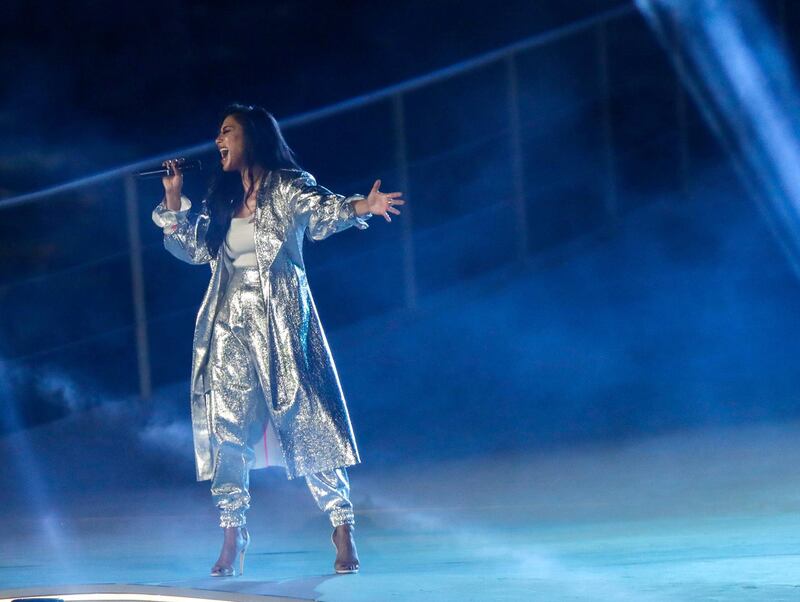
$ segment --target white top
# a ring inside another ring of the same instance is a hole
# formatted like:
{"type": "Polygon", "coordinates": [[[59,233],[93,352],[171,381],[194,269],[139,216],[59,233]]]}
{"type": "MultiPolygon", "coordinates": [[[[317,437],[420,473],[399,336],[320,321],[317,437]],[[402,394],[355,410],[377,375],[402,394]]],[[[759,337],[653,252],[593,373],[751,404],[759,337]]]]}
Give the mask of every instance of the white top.
{"type": "Polygon", "coordinates": [[[225,252],[232,261],[234,267],[252,267],[257,266],[255,250],[255,230],[254,215],[241,218],[232,218],[230,227],[225,239],[225,252]]]}

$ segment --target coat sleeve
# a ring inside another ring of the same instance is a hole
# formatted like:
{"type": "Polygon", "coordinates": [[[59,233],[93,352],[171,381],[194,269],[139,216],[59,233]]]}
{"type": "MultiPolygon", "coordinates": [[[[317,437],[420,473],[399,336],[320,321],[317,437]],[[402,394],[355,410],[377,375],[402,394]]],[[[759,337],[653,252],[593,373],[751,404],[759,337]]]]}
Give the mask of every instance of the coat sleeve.
{"type": "Polygon", "coordinates": [[[181,196],[181,208],[177,211],[168,210],[163,200],[153,211],[152,218],[155,224],[163,229],[164,237],[164,246],[174,257],[191,264],[202,264],[209,263],[212,258],[206,247],[205,237],[210,221],[209,216],[202,214],[190,214],[191,203],[187,197],[181,196]]]}
{"type": "Polygon", "coordinates": [[[372,215],[357,216],[352,203],[363,198],[363,195],[354,195],[347,197],[337,194],[317,184],[313,176],[306,172],[294,172],[289,185],[290,205],[293,209],[295,216],[306,224],[306,235],[313,240],[321,240],[329,236],[352,226],[365,230],[368,226],[366,221],[372,215]]]}

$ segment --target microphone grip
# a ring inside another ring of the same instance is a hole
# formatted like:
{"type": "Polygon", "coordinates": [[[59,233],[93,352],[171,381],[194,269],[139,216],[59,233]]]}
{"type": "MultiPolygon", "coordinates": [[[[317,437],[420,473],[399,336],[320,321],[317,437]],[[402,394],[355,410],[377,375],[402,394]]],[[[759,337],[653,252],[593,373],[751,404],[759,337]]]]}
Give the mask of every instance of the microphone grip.
{"type": "MultiPolygon", "coordinates": [[[[155,170],[142,171],[137,173],[137,177],[142,178],[156,178],[169,177],[175,174],[173,170],[167,167],[162,167],[155,170]]],[[[180,159],[178,165],[182,173],[188,171],[198,171],[202,169],[202,165],[200,160],[190,160],[180,159]]]]}

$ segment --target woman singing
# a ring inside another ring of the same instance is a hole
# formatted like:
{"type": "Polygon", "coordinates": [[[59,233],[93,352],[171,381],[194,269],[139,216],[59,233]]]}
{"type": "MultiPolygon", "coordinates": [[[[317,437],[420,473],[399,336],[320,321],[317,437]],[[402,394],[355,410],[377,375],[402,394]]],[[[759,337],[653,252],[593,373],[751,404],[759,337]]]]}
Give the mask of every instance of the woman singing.
{"type": "Polygon", "coordinates": [[[273,117],[261,107],[233,105],[226,109],[215,143],[221,155],[221,170],[208,191],[202,213],[190,213],[191,202],[181,194],[182,178],[178,161],[165,162],[175,174],[162,178],[166,196],[153,212],[153,221],[163,229],[166,250],[190,264],[211,264],[211,279],[198,314],[194,336],[191,387],[191,409],[198,480],[211,480],[211,494],[219,510],[224,536],[222,549],[211,576],[231,576],[241,572],[250,538],[244,523],[249,504],[249,469],[269,465],[285,466],[289,478],[303,476],[320,509],[327,513],[334,529],[332,539],[337,551],[334,566],[337,573],[357,573],[359,562],[353,537],[354,517],[346,468],[360,461],[344,398],[333,360],[307,282],[302,252],[303,234],[316,241],[354,225],[363,230],[370,215],[399,215],[402,193],[381,193],[378,179],[367,197],[356,195],[345,198],[317,185],[313,177],[298,166],[273,117]]]}

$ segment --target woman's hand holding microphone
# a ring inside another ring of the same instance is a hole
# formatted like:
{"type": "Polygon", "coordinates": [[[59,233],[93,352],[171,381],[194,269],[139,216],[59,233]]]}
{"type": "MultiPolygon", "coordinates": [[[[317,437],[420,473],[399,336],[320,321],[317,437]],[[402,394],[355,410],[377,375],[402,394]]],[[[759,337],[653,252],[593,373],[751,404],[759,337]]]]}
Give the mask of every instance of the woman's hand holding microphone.
{"type": "Polygon", "coordinates": [[[162,181],[165,191],[165,204],[168,209],[172,211],[179,211],[181,207],[181,195],[183,180],[183,176],[180,167],[180,159],[174,159],[162,162],[162,166],[170,170],[173,175],[166,175],[162,177],[162,181]]]}

